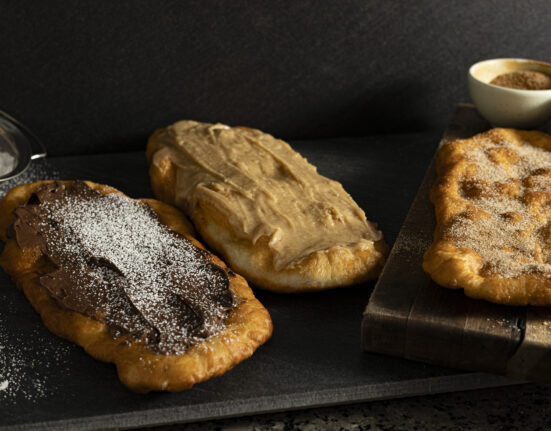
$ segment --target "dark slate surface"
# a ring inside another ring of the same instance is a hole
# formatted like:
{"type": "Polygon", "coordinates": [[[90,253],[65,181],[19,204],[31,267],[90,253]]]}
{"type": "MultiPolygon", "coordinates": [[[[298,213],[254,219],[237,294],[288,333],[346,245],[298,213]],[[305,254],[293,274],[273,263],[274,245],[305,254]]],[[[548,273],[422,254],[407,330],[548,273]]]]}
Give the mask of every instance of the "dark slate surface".
{"type": "Polygon", "coordinates": [[[544,0],[421,0],[413,1],[391,0],[288,1],[156,0],[100,0],[76,3],[65,0],[41,2],[0,1],[0,65],[0,107],[28,124],[56,155],[141,150],[151,130],[185,118],[253,126],[287,139],[391,133],[443,129],[454,100],[465,100],[467,67],[478,60],[503,56],[525,57],[551,61],[550,1],[544,0]]]}
{"type": "MultiPolygon", "coordinates": [[[[457,390],[514,383],[501,377],[475,373],[468,373],[362,352],[360,346],[360,325],[362,313],[374,284],[307,295],[289,296],[257,291],[258,297],[268,308],[274,320],[274,337],[251,358],[220,378],[203,383],[190,390],[175,394],[155,393],[144,396],[131,393],[119,383],[113,366],[94,360],[78,348],[48,333],[21,293],[1,274],[0,282],[0,335],[8,338],[0,343],[16,344],[22,360],[21,389],[16,397],[0,398],[0,429],[21,429],[30,423],[42,429],[88,429],[162,424],[386,398],[457,390]],[[45,395],[36,394],[37,386],[45,395]]],[[[368,218],[377,221],[392,245],[438,140],[438,136],[422,134],[385,137],[298,142],[293,146],[319,167],[320,172],[340,181],[366,211],[368,218]]],[[[133,197],[151,196],[143,153],[50,158],[49,162],[67,179],[87,179],[111,184],[133,197]]]]}

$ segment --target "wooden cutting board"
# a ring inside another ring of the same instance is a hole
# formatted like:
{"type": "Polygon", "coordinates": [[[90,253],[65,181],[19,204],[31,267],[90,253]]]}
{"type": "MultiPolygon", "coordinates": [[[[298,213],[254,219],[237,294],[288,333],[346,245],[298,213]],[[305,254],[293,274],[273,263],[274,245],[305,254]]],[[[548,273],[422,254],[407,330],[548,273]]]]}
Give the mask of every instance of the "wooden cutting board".
{"type": "MultiPolygon", "coordinates": [[[[551,359],[551,308],[541,307],[513,307],[493,304],[468,298],[462,292],[443,288],[434,283],[421,267],[424,253],[430,246],[435,225],[434,209],[429,199],[429,190],[436,176],[434,158],[430,165],[396,241],[387,263],[364,312],[362,326],[362,343],[365,350],[436,364],[471,370],[484,371],[525,379],[551,383],[551,368],[547,366],[551,359]]],[[[478,113],[472,105],[463,104],[458,106],[450,124],[445,133],[441,143],[452,139],[469,137],[492,127],[478,113]]]]}

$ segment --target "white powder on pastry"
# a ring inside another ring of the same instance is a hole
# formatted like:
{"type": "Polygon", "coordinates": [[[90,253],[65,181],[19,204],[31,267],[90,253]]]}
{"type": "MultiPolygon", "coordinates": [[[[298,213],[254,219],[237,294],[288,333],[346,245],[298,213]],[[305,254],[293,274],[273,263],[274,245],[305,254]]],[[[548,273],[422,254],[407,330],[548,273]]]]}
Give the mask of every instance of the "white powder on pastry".
{"type": "Polygon", "coordinates": [[[549,206],[551,202],[551,152],[525,142],[517,143],[513,140],[504,139],[497,141],[486,136],[473,138],[473,144],[465,160],[470,166],[465,169],[466,173],[459,187],[460,197],[466,201],[466,210],[455,218],[454,223],[447,229],[447,234],[457,248],[472,249],[482,257],[484,270],[507,278],[514,277],[523,273],[540,273],[551,274],[551,214],[549,206]]]}
{"type": "MultiPolygon", "coordinates": [[[[218,297],[225,294],[231,299],[231,293],[227,288],[218,293],[215,288],[225,286],[221,279],[227,279],[222,269],[215,270],[202,251],[161,223],[148,205],[114,193],[103,196],[78,182],[73,188],[80,186],[92,196],[85,198],[81,195],[64,195],[59,199],[41,203],[40,207],[46,216],[42,222],[44,235],[48,238],[48,247],[62,258],[63,266],[69,271],[83,267],[96,293],[102,297],[103,312],[107,323],[112,317],[117,326],[131,333],[145,331],[141,316],[160,333],[160,340],[153,343],[159,351],[168,354],[184,354],[189,345],[203,341],[207,337],[218,333],[225,327],[223,323],[230,307],[218,297]],[[182,306],[188,308],[201,317],[197,327],[190,323],[183,324],[182,306]],[[109,265],[89,265],[90,256],[109,265]],[[125,288],[111,290],[109,286],[120,284],[125,288]],[[55,230],[48,229],[52,222],[57,226],[55,230]]],[[[74,274],[75,282],[80,279],[74,274]]]]}

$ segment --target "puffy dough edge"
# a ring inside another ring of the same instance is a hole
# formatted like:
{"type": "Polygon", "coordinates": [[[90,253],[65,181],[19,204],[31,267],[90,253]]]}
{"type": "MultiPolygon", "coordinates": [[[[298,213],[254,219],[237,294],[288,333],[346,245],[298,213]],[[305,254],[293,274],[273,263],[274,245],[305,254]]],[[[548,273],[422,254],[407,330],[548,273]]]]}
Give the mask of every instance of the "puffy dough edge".
{"type": "MultiPolygon", "coordinates": [[[[312,253],[290,267],[283,270],[276,270],[273,265],[271,255],[267,245],[267,239],[261,239],[252,246],[248,242],[242,241],[232,235],[230,226],[214,207],[210,207],[207,202],[199,202],[191,214],[187,214],[204,241],[209,246],[227,262],[231,268],[245,276],[248,281],[258,287],[282,293],[295,293],[322,290],[353,285],[377,278],[383,268],[388,249],[384,239],[374,242],[372,247],[354,250],[348,247],[337,246],[330,249],[312,253]]],[[[159,147],[156,142],[156,135],[163,131],[158,129],[149,139],[146,154],[150,166],[149,171],[152,188],[157,198],[172,205],[177,205],[175,195],[177,180],[177,169],[168,157],[155,157],[159,147]]]]}
{"type": "MultiPolygon", "coordinates": [[[[40,267],[38,250],[21,250],[14,239],[8,239],[5,234],[13,219],[13,210],[26,201],[38,186],[52,181],[47,180],[18,186],[11,190],[0,203],[0,239],[6,243],[4,251],[0,257],[0,264],[23,292],[50,331],[81,346],[88,354],[101,361],[115,363],[120,381],[135,392],[144,393],[155,390],[178,391],[191,388],[195,384],[221,375],[252,355],[257,348],[271,337],[273,327],[269,313],[253,294],[245,279],[229,270],[230,288],[241,301],[228,317],[225,328],[218,334],[189,348],[184,355],[160,355],[148,349],[142,343],[130,343],[128,337],[111,338],[106,325],[85,315],[62,308],[57,303],[38,282],[40,267]]],[[[168,205],[153,199],[141,199],[156,212],[161,222],[173,230],[182,234],[198,247],[205,248],[189,234],[191,226],[180,211],[168,205]]],[[[122,193],[113,188],[86,181],[87,185],[103,194],[122,193]]],[[[225,264],[212,254],[211,261],[225,268],[225,264]]],[[[60,181],[69,187],[72,181],[60,181]]]]}
{"type": "MultiPolygon", "coordinates": [[[[482,257],[473,250],[456,248],[451,242],[441,239],[445,226],[458,212],[453,210],[461,203],[449,190],[457,184],[457,176],[468,139],[448,142],[439,149],[436,160],[437,177],[430,191],[430,198],[435,208],[436,222],[433,243],[424,255],[423,268],[437,284],[450,289],[463,289],[465,294],[472,298],[507,305],[533,305],[542,306],[551,305],[551,282],[542,276],[527,274],[511,278],[503,278],[498,276],[486,277],[479,275],[479,270],[482,265],[482,257]]],[[[522,139],[534,145],[551,151],[551,137],[539,131],[526,131],[497,128],[485,133],[497,134],[510,139],[522,139]]]]}

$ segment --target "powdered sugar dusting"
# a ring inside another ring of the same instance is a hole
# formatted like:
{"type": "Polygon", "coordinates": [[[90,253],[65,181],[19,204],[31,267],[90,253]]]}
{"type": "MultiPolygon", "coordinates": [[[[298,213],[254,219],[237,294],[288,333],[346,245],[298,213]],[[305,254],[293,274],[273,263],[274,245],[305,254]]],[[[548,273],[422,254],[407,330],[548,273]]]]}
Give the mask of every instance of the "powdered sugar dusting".
{"type": "Polygon", "coordinates": [[[465,175],[459,185],[460,196],[469,202],[465,211],[457,216],[446,233],[457,247],[472,249],[483,258],[483,270],[508,278],[517,276],[524,273],[537,273],[551,275],[551,225],[549,221],[551,217],[551,153],[526,142],[517,143],[509,140],[496,140],[495,136],[479,135],[473,139],[465,160],[469,166],[465,168],[465,175]]]}
{"type": "Polygon", "coordinates": [[[57,387],[57,382],[52,380],[50,372],[54,368],[68,368],[68,358],[69,346],[59,343],[52,344],[51,340],[43,338],[39,330],[35,330],[30,333],[16,333],[5,329],[4,316],[0,316],[0,403],[15,403],[18,399],[33,402],[56,393],[57,387]],[[35,345],[47,346],[38,356],[35,345]]]}
{"type": "Polygon", "coordinates": [[[84,197],[66,193],[61,199],[42,202],[41,207],[46,216],[41,225],[48,239],[48,247],[63,261],[61,265],[75,283],[83,282],[83,275],[93,288],[93,295],[104,295],[96,300],[101,303],[101,313],[108,323],[128,333],[146,336],[145,342],[155,344],[155,349],[162,353],[183,354],[188,346],[219,332],[232,301],[225,272],[207,261],[204,252],[160,223],[149,207],[117,194],[103,196],[96,192],[84,197]],[[150,328],[155,328],[158,340],[152,339],[150,328]],[[50,229],[53,223],[57,229],[50,229]]]}

